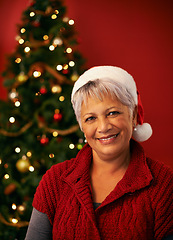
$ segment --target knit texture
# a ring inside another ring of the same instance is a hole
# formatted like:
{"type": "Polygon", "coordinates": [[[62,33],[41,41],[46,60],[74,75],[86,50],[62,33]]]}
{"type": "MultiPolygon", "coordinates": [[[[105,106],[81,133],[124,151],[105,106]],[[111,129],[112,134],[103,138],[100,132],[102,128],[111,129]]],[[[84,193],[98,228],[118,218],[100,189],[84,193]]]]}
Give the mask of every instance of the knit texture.
{"type": "Polygon", "coordinates": [[[92,157],[92,151],[88,144],[80,151],[75,159],[68,160],[53,166],[46,173],[43,177],[37,189],[33,202],[33,206],[39,211],[46,213],[53,227],[53,240],[65,239],[70,240],[74,239],[79,240],[107,240],[112,239],[125,240],[159,240],[168,235],[173,234],[173,174],[171,170],[160,162],[152,160],[146,157],[142,147],[138,142],[131,141],[131,160],[128,168],[122,180],[117,184],[115,188],[95,211],[93,205],[90,181],[89,169],[92,157]]]}

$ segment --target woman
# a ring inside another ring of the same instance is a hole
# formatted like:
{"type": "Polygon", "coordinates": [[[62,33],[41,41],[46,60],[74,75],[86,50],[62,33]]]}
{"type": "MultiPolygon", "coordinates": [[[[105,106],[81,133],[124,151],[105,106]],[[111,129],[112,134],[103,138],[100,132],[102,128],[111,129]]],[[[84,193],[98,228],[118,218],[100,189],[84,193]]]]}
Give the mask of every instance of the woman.
{"type": "Polygon", "coordinates": [[[146,141],[152,134],[151,126],[147,123],[143,123],[143,110],[139,95],[137,92],[136,85],[132,76],[122,69],[111,66],[102,66],[91,68],[79,77],[74,86],[72,93],[72,102],[75,113],[81,129],[85,135],[87,143],[75,158],[53,166],[43,177],[37,189],[33,203],[33,211],[27,234],[26,239],[81,239],[96,240],[123,239],[145,240],[156,239],[172,239],[173,233],[173,175],[172,171],[161,163],[147,158],[143,149],[138,142],[146,141]]]}

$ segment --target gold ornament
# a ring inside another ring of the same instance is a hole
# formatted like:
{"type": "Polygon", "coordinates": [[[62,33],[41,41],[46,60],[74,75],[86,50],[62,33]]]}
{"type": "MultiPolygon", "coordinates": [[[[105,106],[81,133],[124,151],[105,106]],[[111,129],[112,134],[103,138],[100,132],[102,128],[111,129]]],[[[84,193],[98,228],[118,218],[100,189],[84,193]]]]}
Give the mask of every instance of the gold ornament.
{"type": "Polygon", "coordinates": [[[24,74],[26,73],[22,72],[16,77],[18,82],[21,83],[23,83],[27,81],[28,80],[28,76],[24,74]]]}
{"type": "Polygon", "coordinates": [[[29,169],[30,163],[28,159],[29,158],[21,158],[23,159],[19,159],[16,164],[16,168],[17,168],[19,172],[24,173],[28,171],[29,169]]]}

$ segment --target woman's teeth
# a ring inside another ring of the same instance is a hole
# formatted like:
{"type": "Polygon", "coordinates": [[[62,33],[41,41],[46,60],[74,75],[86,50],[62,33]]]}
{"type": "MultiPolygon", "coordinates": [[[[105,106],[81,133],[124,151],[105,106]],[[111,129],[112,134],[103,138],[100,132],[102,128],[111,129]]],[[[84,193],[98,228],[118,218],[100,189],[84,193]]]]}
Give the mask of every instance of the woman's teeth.
{"type": "Polygon", "coordinates": [[[110,137],[106,138],[100,138],[98,139],[104,141],[112,139],[118,136],[119,132],[118,134],[116,134],[110,137]]]}

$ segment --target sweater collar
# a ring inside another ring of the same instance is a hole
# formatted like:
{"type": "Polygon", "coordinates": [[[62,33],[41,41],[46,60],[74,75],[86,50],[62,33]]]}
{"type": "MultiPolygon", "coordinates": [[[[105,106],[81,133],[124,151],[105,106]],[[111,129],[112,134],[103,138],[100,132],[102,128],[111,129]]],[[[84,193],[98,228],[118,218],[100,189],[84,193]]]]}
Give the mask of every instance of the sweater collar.
{"type": "MultiPolygon", "coordinates": [[[[111,193],[105,200],[105,204],[114,199],[115,200],[127,193],[132,193],[149,185],[153,178],[150,170],[147,164],[147,161],[145,153],[141,145],[135,141],[131,139],[131,158],[130,163],[126,172],[124,176],[111,193]]],[[[84,188],[84,184],[88,186],[90,185],[90,176],[89,171],[92,158],[92,151],[89,145],[87,143],[83,148],[77,155],[75,160],[71,166],[65,171],[62,177],[71,187],[80,188],[84,188]]]]}

